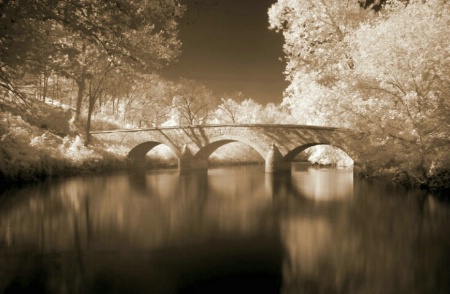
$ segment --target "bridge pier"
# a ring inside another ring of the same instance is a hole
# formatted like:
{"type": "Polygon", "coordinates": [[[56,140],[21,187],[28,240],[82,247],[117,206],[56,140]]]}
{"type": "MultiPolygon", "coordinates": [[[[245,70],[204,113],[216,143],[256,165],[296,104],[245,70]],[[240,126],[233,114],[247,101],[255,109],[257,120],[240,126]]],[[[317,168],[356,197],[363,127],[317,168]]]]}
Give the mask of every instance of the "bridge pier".
{"type": "Polygon", "coordinates": [[[178,161],[178,167],[180,172],[182,172],[192,170],[207,170],[208,168],[208,159],[201,159],[195,158],[190,150],[187,145],[184,145],[182,149],[181,155],[178,161]]]}
{"type": "Polygon", "coordinates": [[[271,148],[272,149],[270,149],[265,161],[265,173],[282,172],[287,172],[291,170],[291,162],[284,161],[281,153],[274,143],[271,148]]]}
{"type": "Polygon", "coordinates": [[[189,160],[183,159],[185,160],[179,159],[178,163],[178,167],[180,171],[193,170],[207,170],[208,168],[208,160],[204,160],[194,159],[189,160]]]}

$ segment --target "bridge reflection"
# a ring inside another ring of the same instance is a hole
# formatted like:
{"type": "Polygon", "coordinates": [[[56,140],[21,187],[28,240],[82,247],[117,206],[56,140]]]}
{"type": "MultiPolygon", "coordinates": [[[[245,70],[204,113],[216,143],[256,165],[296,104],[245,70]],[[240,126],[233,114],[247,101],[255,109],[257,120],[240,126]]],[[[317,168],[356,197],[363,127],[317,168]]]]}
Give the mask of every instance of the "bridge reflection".
{"type": "MultiPolygon", "coordinates": [[[[182,289],[189,289],[202,278],[230,283],[229,279],[221,280],[226,275],[242,276],[249,280],[255,277],[267,277],[268,284],[263,283],[264,279],[257,279],[259,284],[278,293],[281,286],[285,293],[318,293],[333,292],[359,293],[377,286],[370,283],[374,279],[389,280],[389,275],[395,276],[399,265],[408,264],[413,268],[424,267],[428,270],[436,264],[415,264],[413,246],[421,233],[414,228],[434,226],[448,211],[433,201],[416,201],[410,196],[406,202],[394,198],[366,197],[377,190],[354,182],[351,170],[334,171],[334,179],[324,170],[314,167],[294,166],[291,173],[265,174],[262,166],[252,167],[211,169],[207,172],[196,172],[180,175],[176,170],[158,171],[145,171],[99,177],[75,178],[51,184],[44,184],[16,191],[14,198],[5,197],[0,206],[0,292],[12,284],[15,278],[36,272],[37,266],[45,271],[44,286],[56,292],[63,288],[85,293],[130,290],[137,292],[176,293],[182,289]],[[379,220],[386,210],[394,213],[379,220]],[[405,212],[400,218],[396,212],[406,207],[405,212]]],[[[450,244],[450,240],[443,238],[442,244],[450,244]]],[[[434,258],[433,252],[427,252],[430,259],[434,258]]]]}
{"type": "Polygon", "coordinates": [[[323,193],[331,189],[319,179],[324,175],[311,173],[305,176],[300,172],[273,174],[265,174],[260,166],[250,168],[253,172],[247,172],[245,168],[231,169],[213,169],[208,172],[193,172],[189,174],[180,175],[174,170],[148,172],[135,170],[127,175],[112,175],[108,177],[93,177],[68,180],[51,185],[42,183],[38,189],[26,188],[17,192],[16,201],[12,201],[11,207],[3,206],[0,218],[2,226],[2,243],[8,247],[38,245],[40,251],[44,252],[66,250],[72,246],[76,236],[86,249],[99,249],[114,238],[114,247],[129,244],[142,248],[151,248],[175,242],[188,231],[191,238],[210,238],[213,231],[219,234],[250,234],[262,231],[277,231],[273,213],[279,211],[288,212],[293,201],[300,203],[306,214],[310,207],[317,207],[317,201],[334,201],[352,196],[353,179],[344,173],[328,199],[323,193]],[[311,190],[306,183],[322,186],[311,190]]]}

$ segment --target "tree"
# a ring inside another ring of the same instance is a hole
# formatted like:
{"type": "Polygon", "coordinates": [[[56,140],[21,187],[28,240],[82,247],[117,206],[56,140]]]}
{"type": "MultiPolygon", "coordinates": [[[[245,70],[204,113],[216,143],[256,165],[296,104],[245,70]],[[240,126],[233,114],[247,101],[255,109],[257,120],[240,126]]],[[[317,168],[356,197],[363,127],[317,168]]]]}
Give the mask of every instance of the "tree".
{"type": "Polygon", "coordinates": [[[173,87],[173,83],[169,81],[163,79],[159,76],[153,75],[150,81],[145,85],[147,86],[145,103],[140,112],[140,116],[142,119],[147,121],[148,127],[153,127],[157,126],[161,124],[169,118],[170,113],[172,105],[171,104],[171,90],[173,87]]]}
{"type": "Polygon", "coordinates": [[[218,106],[217,110],[215,112],[215,120],[221,123],[239,123],[243,124],[258,123],[262,123],[262,116],[263,106],[256,102],[250,98],[245,99],[241,99],[237,101],[231,98],[223,99],[222,100],[222,104],[218,106]]]}
{"type": "Polygon", "coordinates": [[[115,69],[114,63],[106,59],[101,59],[96,61],[96,66],[97,72],[94,74],[92,74],[88,81],[88,109],[86,127],[86,145],[90,144],[90,140],[91,120],[94,109],[96,103],[101,97],[105,95],[107,82],[105,82],[109,77],[110,73],[115,69]]]}
{"type": "Polygon", "coordinates": [[[354,69],[347,74],[347,99],[343,99],[341,104],[351,115],[353,125],[371,134],[373,145],[389,147],[391,156],[383,155],[385,164],[392,164],[419,182],[427,184],[438,168],[448,169],[450,165],[448,150],[450,139],[450,41],[448,37],[450,33],[450,6],[447,1],[431,0],[425,2],[421,1],[409,1],[408,6],[398,5],[388,6],[389,15],[372,24],[368,23],[363,25],[347,38],[351,50],[350,54],[355,63],[354,69]]]}
{"type": "Polygon", "coordinates": [[[286,108],[288,113],[287,120],[289,123],[313,125],[320,125],[327,126],[331,125],[344,127],[348,125],[345,119],[342,119],[342,113],[336,108],[336,104],[339,99],[340,92],[336,90],[336,86],[331,87],[321,84],[317,79],[317,74],[313,73],[306,73],[300,72],[295,74],[295,78],[286,92],[286,95],[281,104],[282,107],[286,108]]]}
{"type": "Polygon", "coordinates": [[[239,111],[239,102],[242,102],[244,96],[242,92],[237,92],[232,94],[230,98],[222,98],[220,99],[222,103],[218,106],[215,115],[216,119],[222,123],[230,123],[234,124],[238,122],[239,116],[238,109],[239,111]]]}
{"type": "Polygon", "coordinates": [[[357,1],[353,0],[339,1],[322,0],[318,1],[310,0],[280,0],[269,9],[269,18],[270,28],[282,32],[285,39],[284,50],[287,60],[286,71],[287,79],[291,82],[285,91],[285,95],[282,105],[290,111],[290,119],[292,123],[345,126],[348,124],[342,119],[341,112],[336,113],[336,101],[341,94],[336,90],[340,85],[341,81],[340,77],[350,69],[354,67],[354,62],[348,54],[349,50],[345,37],[356,29],[361,22],[375,17],[373,13],[360,7],[357,1]]]}
{"type": "Polygon", "coordinates": [[[317,79],[327,82],[333,81],[335,73],[344,67],[352,67],[352,62],[346,55],[346,45],[343,41],[346,35],[354,29],[360,22],[368,17],[370,13],[360,8],[357,2],[353,0],[340,1],[322,0],[280,0],[268,10],[270,28],[283,33],[285,40],[284,49],[288,62],[286,68],[288,79],[292,82],[297,71],[322,73],[317,79]]]}
{"type": "MultiPolygon", "coordinates": [[[[450,160],[446,149],[449,144],[449,75],[450,61],[449,28],[448,21],[450,17],[448,2],[443,0],[413,1],[394,0],[382,6],[382,14],[370,13],[362,9],[357,10],[353,3],[299,0],[281,0],[271,8],[270,14],[271,27],[283,31],[286,43],[284,48],[288,59],[287,74],[290,81],[283,103],[294,117],[300,117],[303,113],[307,118],[303,121],[350,127],[362,131],[366,144],[356,144],[364,155],[361,159],[373,172],[388,171],[405,175],[417,183],[429,185],[438,173],[444,174],[450,167],[450,160]],[[347,14],[343,9],[348,3],[351,8],[347,14]]],[[[366,1],[363,7],[376,8],[366,1]]],[[[378,5],[383,1],[370,1],[378,5]]]]}
{"type": "Polygon", "coordinates": [[[143,75],[141,74],[130,77],[128,84],[124,92],[122,101],[123,109],[122,115],[124,120],[133,123],[139,127],[145,126],[147,127],[156,126],[167,120],[170,113],[171,105],[171,99],[170,94],[174,84],[165,80],[155,74],[143,75]]]}
{"type": "Polygon", "coordinates": [[[181,79],[179,83],[174,86],[172,104],[173,114],[176,118],[177,123],[181,125],[186,124],[190,125],[203,124],[207,122],[211,115],[211,111],[217,104],[217,102],[211,91],[204,86],[192,80],[185,79],[181,79]]]}
{"type": "Polygon", "coordinates": [[[289,123],[289,114],[287,110],[287,108],[282,105],[276,105],[273,103],[268,103],[264,108],[263,106],[262,112],[260,116],[261,123],[270,124],[285,124],[289,123]]]}
{"type": "MultiPolygon", "coordinates": [[[[310,0],[280,0],[269,9],[269,18],[270,28],[282,32],[285,39],[284,50],[287,59],[286,74],[290,84],[285,91],[285,96],[281,105],[288,113],[286,122],[300,124],[350,127],[350,123],[347,112],[338,107],[346,85],[341,78],[354,68],[354,61],[349,54],[350,49],[346,39],[363,21],[372,20],[378,17],[370,8],[378,10],[379,6],[371,5],[370,1],[358,1],[354,0],[338,1],[322,0],[318,1],[310,0]]],[[[326,162],[316,154],[324,154],[329,157],[334,148],[316,147],[312,150],[314,159],[318,162],[326,162]]],[[[341,154],[334,154],[340,158],[341,154]]],[[[381,4],[378,0],[376,4],[381,4]]]]}
{"type": "Polygon", "coordinates": [[[1,50],[0,61],[0,87],[8,92],[25,99],[26,85],[23,78],[24,74],[35,68],[37,63],[55,67],[57,73],[76,80],[79,88],[76,117],[78,117],[85,88],[85,83],[90,73],[83,60],[87,49],[95,46],[97,51],[107,55],[110,61],[116,66],[124,64],[132,64],[136,70],[148,72],[173,60],[179,53],[180,44],[177,39],[177,26],[176,19],[180,17],[184,10],[177,0],[166,1],[152,0],[117,1],[71,0],[45,0],[37,1],[15,0],[5,0],[0,3],[0,46],[1,50]],[[51,62],[37,56],[36,52],[40,52],[43,38],[47,32],[56,36],[56,32],[62,32],[61,36],[46,46],[51,56],[51,62]],[[50,30],[40,30],[41,26],[50,30]]]}

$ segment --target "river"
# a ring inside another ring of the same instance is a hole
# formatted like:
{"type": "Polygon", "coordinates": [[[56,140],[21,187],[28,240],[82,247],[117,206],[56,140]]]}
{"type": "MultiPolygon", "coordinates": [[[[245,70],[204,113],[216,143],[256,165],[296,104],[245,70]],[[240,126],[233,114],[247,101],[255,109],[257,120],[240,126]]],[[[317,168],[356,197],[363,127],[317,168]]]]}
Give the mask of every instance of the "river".
{"type": "Polygon", "coordinates": [[[177,170],[134,171],[51,180],[7,191],[0,198],[0,293],[383,293],[450,293],[450,206],[424,191],[412,190],[382,182],[372,182],[354,177],[351,169],[325,169],[296,163],[289,174],[266,174],[262,166],[215,168],[205,173],[194,172],[180,175],[177,170]]]}

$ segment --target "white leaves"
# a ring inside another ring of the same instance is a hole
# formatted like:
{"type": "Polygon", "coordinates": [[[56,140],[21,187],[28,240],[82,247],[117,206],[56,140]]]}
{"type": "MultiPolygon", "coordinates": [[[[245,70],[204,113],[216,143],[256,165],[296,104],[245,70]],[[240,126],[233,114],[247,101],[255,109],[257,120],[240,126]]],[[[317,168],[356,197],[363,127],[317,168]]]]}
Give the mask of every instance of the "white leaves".
{"type": "Polygon", "coordinates": [[[349,2],[322,0],[324,1],[302,0],[280,0],[270,8],[269,13],[270,28],[278,31],[282,31],[285,38],[285,45],[284,49],[290,63],[287,68],[288,75],[300,66],[304,67],[313,64],[314,66],[327,64],[341,58],[338,47],[336,47],[342,40],[347,33],[347,30],[351,30],[360,19],[359,15],[364,14],[359,8],[356,1],[349,2]]]}
{"type": "Polygon", "coordinates": [[[102,157],[98,154],[95,154],[93,150],[89,149],[85,146],[84,142],[81,137],[77,135],[78,136],[72,137],[65,137],[63,141],[59,148],[60,151],[63,156],[69,158],[74,161],[79,163],[83,162],[87,158],[98,159],[102,157]]]}
{"type": "Polygon", "coordinates": [[[411,74],[417,77],[423,72],[435,66],[439,68],[448,56],[450,51],[444,49],[449,47],[449,38],[450,32],[448,7],[442,7],[441,18],[434,17],[437,8],[428,3],[422,4],[412,4],[393,12],[389,18],[371,25],[367,24],[361,27],[347,39],[352,49],[352,57],[355,61],[358,74],[375,77],[376,79],[395,82],[394,79],[398,79],[403,85],[412,82],[404,79],[411,79],[411,74]]]}

